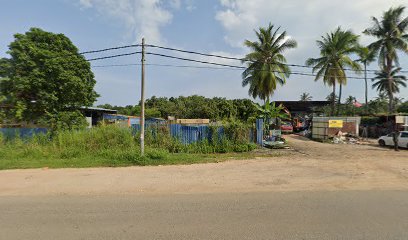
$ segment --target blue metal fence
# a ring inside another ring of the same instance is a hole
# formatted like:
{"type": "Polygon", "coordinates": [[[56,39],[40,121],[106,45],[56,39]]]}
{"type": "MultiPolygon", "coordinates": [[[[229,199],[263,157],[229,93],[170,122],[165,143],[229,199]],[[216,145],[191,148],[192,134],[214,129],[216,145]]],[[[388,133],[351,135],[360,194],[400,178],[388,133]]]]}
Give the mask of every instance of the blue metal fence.
{"type": "Polygon", "coordinates": [[[211,139],[209,127],[207,126],[184,126],[177,124],[174,124],[170,125],[170,133],[172,137],[175,137],[179,139],[185,144],[190,144],[196,142],[205,140],[209,140],[211,139]]]}
{"type": "Polygon", "coordinates": [[[256,122],[256,140],[257,144],[262,145],[263,143],[263,128],[264,120],[262,119],[257,119],[256,122]]]}
{"type": "MultiPolygon", "coordinates": [[[[169,128],[171,136],[178,138],[185,144],[190,144],[196,142],[205,140],[212,141],[213,137],[210,130],[210,126],[186,126],[178,124],[170,124],[169,128]]],[[[0,128],[0,134],[9,139],[14,138],[18,136],[21,138],[26,138],[31,137],[37,134],[46,134],[49,130],[46,128],[0,128]]],[[[257,144],[262,144],[263,136],[263,119],[258,119],[256,123],[256,130],[251,129],[249,133],[249,141],[259,143],[257,144]]],[[[146,123],[146,131],[156,129],[159,127],[166,127],[169,126],[165,124],[151,123],[146,123]]],[[[224,135],[224,127],[217,127],[217,136],[220,140],[224,135]]],[[[140,130],[140,124],[132,124],[134,135],[140,130]]],[[[154,136],[155,132],[151,132],[154,136]]]]}
{"type": "MultiPolygon", "coordinates": [[[[153,124],[146,124],[146,131],[152,130],[152,127],[161,127],[159,126],[165,127],[169,126],[170,136],[177,138],[184,144],[189,144],[205,140],[212,141],[213,137],[209,126],[203,125],[205,126],[186,126],[178,124],[163,125],[153,124]]],[[[256,126],[261,128],[256,130],[250,129],[249,132],[249,141],[259,143],[257,144],[262,144],[262,129],[263,127],[262,122],[256,126]]],[[[224,136],[224,128],[221,126],[217,128],[217,136],[219,140],[224,136]]],[[[132,125],[134,133],[140,131],[140,124],[132,125]]],[[[155,135],[154,129],[152,134],[155,135]]]]}
{"type": "Polygon", "coordinates": [[[0,133],[6,138],[11,139],[17,137],[17,136],[21,138],[28,138],[38,134],[45,134],[49,131],[48,130],[47,128],[0,128],[0,133]]]}

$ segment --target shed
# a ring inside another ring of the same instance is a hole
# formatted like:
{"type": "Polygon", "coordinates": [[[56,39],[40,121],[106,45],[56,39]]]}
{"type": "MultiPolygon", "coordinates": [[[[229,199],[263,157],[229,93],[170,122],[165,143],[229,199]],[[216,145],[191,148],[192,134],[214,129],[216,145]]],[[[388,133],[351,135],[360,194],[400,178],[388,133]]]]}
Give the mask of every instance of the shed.
{"type": "Polygon", "coordinates": [[[108,109],[92,107],[81,107],[80,109],[86,118],[89,124],[89,127],[95,126],[104,119],[104,114],[117,114],[117,110],[108,109]]]}
{"type": "Polygon", "coordinates": [[[322,107],[330,105],[330,101],[274,101],[277,106],[281,104],[287,108],[293,116],[298,115],[311,114],[321,112],[318,110],[322,107]]]}
{"type": "Polygon", "coordinates": [[[320,140],[326,140],[335,135],[340,131],[344,133],[348,133],[359,137],[359,128],[361,121],[361,117],[313,117],[312,122],[312,138],[320,140]]]}

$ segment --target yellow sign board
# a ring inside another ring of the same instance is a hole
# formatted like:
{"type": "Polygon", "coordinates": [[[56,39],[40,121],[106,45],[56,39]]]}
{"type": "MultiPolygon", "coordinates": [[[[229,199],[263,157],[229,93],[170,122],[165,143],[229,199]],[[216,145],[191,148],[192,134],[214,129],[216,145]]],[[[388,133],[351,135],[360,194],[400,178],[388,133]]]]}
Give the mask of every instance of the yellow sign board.
{"type": "Polygon", "coordinates": [[[405,123],[404,120],[404,116],[396,116],[396,122],[397,124],[401,124],[405,123]]]}
{"type": "Polygon", "coordinates": [[[176,123],[177,122],[179,124],[190,124],[194,125],[195,123],[195,125],[200,124],[209,124],[210,120],[208,119],[177,119],[176,123]]]}
{"type": "Polygon", "coordinates": [[[343,128],[343,120],[329,120],[329,128],[343,128]]]}

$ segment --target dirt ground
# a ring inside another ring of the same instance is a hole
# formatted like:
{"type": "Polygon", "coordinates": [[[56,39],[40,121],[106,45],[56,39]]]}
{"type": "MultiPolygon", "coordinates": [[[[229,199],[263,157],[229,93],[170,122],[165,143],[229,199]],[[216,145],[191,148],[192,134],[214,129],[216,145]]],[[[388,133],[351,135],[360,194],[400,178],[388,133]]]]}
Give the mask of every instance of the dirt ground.
{"type": "Polygon", "coordinates": [[[78,169],[50,169],[10,170],[0,171],[0,196],[88,195],[125,194],[173,194],[237,192],[294,191],[317,191],[324,190],[328,191],[345,190],[408,190],[408,150],[403,150],[396,152],[388,148],[381,148],[374,145],[337,145],[320,143],[308,140],[302,137],[292,135],[286,137],[294,150],[287,150],[283,156],[270,158],[263,158],[248,160],[235,160],[219,163],[172,166],[144,167],[78,169]]]}

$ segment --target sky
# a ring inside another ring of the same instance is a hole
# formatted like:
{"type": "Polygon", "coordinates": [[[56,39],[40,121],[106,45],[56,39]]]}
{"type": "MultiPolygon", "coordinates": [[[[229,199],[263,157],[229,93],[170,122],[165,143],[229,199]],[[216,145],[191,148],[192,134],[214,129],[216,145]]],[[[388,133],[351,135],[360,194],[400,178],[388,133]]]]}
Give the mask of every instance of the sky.
{"type": "MultiPolygon", "coordinates": [[[[246,39],[255,40],[254,30],[272,23],[298,42],[298,48],[286,51],[287,63],[304,65],[306,59],[319,56],[316,40],[326,33],[332,31],[339,26],[361,35],[361,44],[368,44],[375,39],[363,35],[362,31],[370,25],[372,16],[380,17],[383,12],[393,6],[408,5],[406,0],[270,0],[29,0],[0,0],[1,5],[0,24],[0,57],[7,57],[8,44],[13,40],[13,34],[26,32],[32,27],[38,27],[47,31],[66,34],[81,51],[85,51],[140,43],[143,36],[149,44],[242,58],[249,50],[242,45],[246,39]]],[[[241,70],[225,69],[183,68],[174,66],[206,66],[206,65],[147,55],[146,64],[173,65],[161,66],[147,65],[146,70],[146,97],[157,96],[173,97],[197,94],[209,97],[248,98],[248,88],[242,87],[241,70]]],[[[133,105],[138,103],[140,99],[141,66],[137,65],[114,67],[110,65],[140,64],[140,54],[124,57],[91,62],[97,82],[96,90],[101,96],[95,104],[133,105]]],[[[271,99],[276,100],[297,100],[303,92],[311,93],[313,100],[324,100],[331,90],[319,80],[315,82],[312,76],[291,75],[284,86],[279,86],[271,99]]],[[[342,89],[344,98],[350,95],[362,102],[364,98],[364,79],[349,79],[347,85],[342,89]]],[[[151,52],[234,65],[240,65],[240,61],[218,59],[156,49],[146,48],[151,52]]],[[[138,51],[138,49],[123,49],[110,52],[85,55],[88,59],[98,57],[138,51]]],[[[400,64],[403,69],[408,71],[408,55],[400,54],[400,64]]],[[[311,69],[299,68],[292,68],[292,72],[302,72],[311,73],[311,69]]],[[[399,96],[408,100],[408,87],[400,92],[399,96]]],[[[377,94],[375,90],[369,89],[369,98],[375,98],[377,94]]],[[[377,69],[377,63],[373,63],[368,68],[377,69]]],[[[408,8],[404,14],[408,16],[408,8]]]]}

